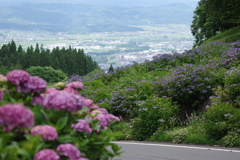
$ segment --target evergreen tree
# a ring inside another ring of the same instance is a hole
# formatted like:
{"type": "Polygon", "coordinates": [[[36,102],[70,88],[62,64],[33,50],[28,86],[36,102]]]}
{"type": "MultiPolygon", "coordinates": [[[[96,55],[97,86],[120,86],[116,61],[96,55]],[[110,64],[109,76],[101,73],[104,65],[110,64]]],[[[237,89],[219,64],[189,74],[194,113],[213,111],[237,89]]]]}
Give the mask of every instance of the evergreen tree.
{"type": "Polygon", "coordinates": [[[15,42],[12,40],[9,47],[9,52],[12,54],[16,53],[16,47],[17,49],[15,42]]]}
{"type": "Polygon", "coordinates": [[[114,72],[114,67],[113,69],[112,63],[109,68],[108,73],[114,72]]]}

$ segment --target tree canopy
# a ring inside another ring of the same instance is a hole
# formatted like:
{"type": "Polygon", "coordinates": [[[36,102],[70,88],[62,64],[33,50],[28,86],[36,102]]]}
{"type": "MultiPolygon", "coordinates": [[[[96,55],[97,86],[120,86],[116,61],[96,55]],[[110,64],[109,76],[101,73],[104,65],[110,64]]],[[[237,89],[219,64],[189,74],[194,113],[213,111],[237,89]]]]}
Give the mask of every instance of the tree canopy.
{"type": "Polygon", "coordinates": [[[202,0],[198,2],[198,5],[195,11],[194,10],[194,15],[193,20],[191,26],[191,31],[193,35],[195,38],[195,46],[199,46],[200,45],[206,40],[214,36],[218,33],[223,32],[223,31],[234,27],[240,25],[240,0],[202,0]]]}
{"type": "Polygon", "coordinates": [[[60,70],[67,74],[68,76],[73,74],[77,74],[83,76],[94,70],[99,68],[98,64],[94,61],[92,59],[89,55],[86,55],[82,49],[74,49],[69,46],[69,48],[61,48],[57,47],[52,50],[47,49],[43,49],[43,45],[36,44],[35,48],[32,46],[28,47],[26,51],[19,44],[18,48],[13,40],[10,43],[2,45],[0,49],[0,73],[5,73],[13,69],[22,69],[26,70],[32,66],[51,67],[56,70],[60,70]]]}

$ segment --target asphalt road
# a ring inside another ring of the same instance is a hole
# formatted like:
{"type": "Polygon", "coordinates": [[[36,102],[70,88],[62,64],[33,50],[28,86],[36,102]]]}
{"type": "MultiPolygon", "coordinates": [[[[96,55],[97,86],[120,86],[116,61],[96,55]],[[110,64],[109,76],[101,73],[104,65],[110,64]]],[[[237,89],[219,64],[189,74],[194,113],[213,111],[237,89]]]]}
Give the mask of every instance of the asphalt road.
{"type": "Polygon", "coordinates": [[[240,149],[238,148],[230,148],[220,147],[208,146],[192,145],[188,145],[184,144],[184,145],[179,144],[146,142],[137,142],[131,141],[133,142],[125,141],[117,141],[116,144],[122,147],[122,151],[125,153],[122,153],[121,157],[116,157],[112,160],[240,160],[240,149]]]}

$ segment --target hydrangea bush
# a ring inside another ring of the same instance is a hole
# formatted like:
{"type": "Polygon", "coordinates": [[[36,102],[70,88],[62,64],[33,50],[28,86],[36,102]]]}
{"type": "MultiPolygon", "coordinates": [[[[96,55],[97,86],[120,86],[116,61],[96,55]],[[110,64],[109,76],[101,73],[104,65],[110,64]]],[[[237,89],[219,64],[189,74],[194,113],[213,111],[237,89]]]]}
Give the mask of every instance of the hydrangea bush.
{"type": "Polygon", "coordinates": [[[146,140],[152,136],[156,131],[163,132],[168,130],[178,125],[179,121],[179,106],[175,104],[172,104],[172,102],[171,98],[161,98],[154,96],[145,101],[144,101],[140,104],[139,113],[137,117],[132,122],[132,126],[131,135],[134,140],[146,140]]]}
{"type": "Polygon", "coordinates": [[[120,147],[111,142],[116,135],[111,130],[109,126],[113,123],[121,120],[117,117],[108,113],[108,111],[95,105],[93,101],[82,96],[78,92],[84,88],[82,83],[78,81],[71,82],[67,84],[62,83],[58,83],[55,88],[47,88],[47,83],[42,79],[36,76],[30,76],[27,71],[19,70],[14,70],[5,75],[0,75],[0,159],[5,160],[62,160],[66,159],[77,160],[102,160],[111,158],[120,155],[120,147]]]}
{"type": "Polygon", "coordinates": [[[211,96],[213,92],[212,89],[216,87],[217,87],[218,84],[223,84],[222,80],[223,78],[223,73],[225,72],[219,71],[213,66],[209,66],[207,65],[203,66],[197,65],[199,66],[194,66],[193,64],[189,64],[182,67],[180,67],[175,70],[171,72],[169,72],[169,74],[155,82],[155,88],[156,86],[155,94],[165,97],[172,97],[174,101],[178,103],[179,104],[187,104],[193,107],[197,105],[201,102],[205,100],[210,96],[211,96]]]}

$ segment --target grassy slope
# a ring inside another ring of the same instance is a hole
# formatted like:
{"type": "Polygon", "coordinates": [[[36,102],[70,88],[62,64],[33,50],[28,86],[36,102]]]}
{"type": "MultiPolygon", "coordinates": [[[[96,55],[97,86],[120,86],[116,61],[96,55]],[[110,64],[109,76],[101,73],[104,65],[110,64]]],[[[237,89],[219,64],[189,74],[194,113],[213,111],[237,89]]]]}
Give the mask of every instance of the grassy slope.
{"type": "Polygon", "coordinates": [[[215,36],[205,41],[202,45],[207,45],[211,43],[212,42],[226,42],[226,39],[230,37],[235,35],[239,35],[240,37],[240,26],[236,27],[230,29],[218,34],[215,36]]]}

